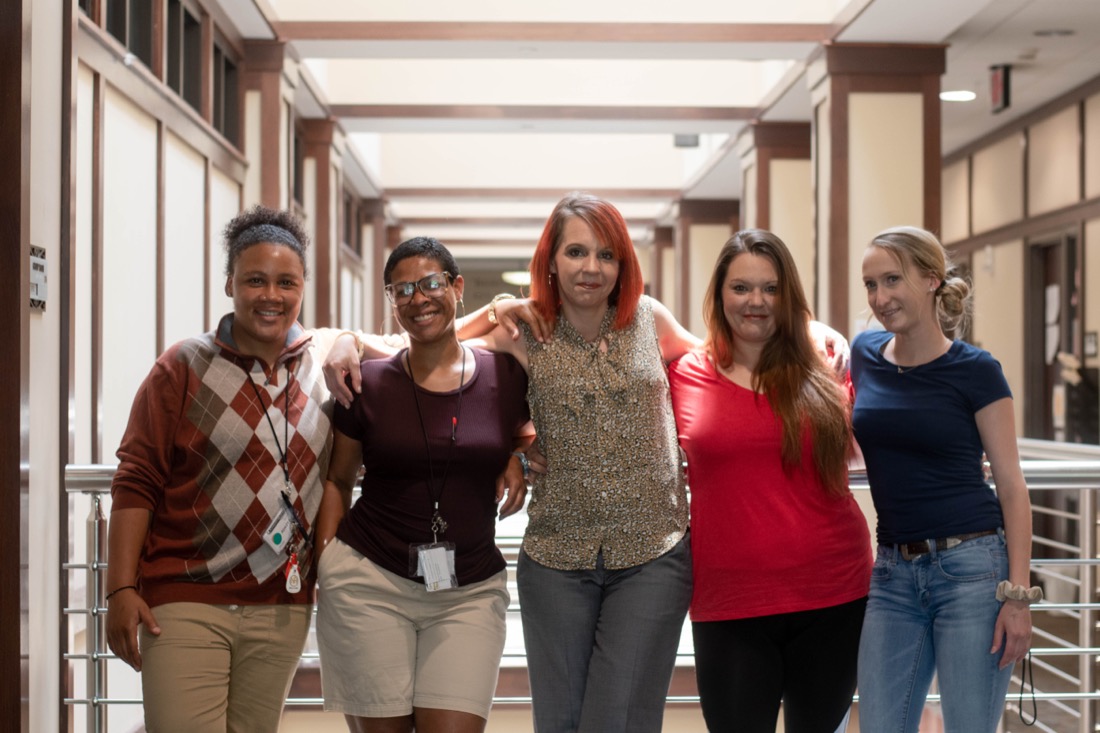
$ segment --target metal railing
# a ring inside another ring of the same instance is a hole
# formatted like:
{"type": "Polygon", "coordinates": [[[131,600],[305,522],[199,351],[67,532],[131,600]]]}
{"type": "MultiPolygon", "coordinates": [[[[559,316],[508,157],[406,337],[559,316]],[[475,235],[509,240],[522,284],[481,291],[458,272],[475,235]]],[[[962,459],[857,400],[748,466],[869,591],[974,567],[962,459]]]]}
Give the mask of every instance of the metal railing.
{"type": "MultiPolygon", "coordinates": [[[[1096,628],[1098,602],[1095,567],[1100,563],[1097,554],[1097,492],[1100,488],[1100,448],[1067,451],[1047,442],[1020,440],[1021,455],[1055,456],[1055,460],[1024,459],[1021,463],[1032,496],[1035,516],[1059,526],[1058,536],[1035,535],[1033,572],[1047,589],[1048,600],[1034,606],[1035,629],[1032,656],[1042,681],[1033,694],[1041,707],[1036,730],[1063,733],[1072,730],[1091,733],[1099,720],[1096,660],[1100,649],[1096,628]],[[1068,656],[1078,659],[1075,672],[1058,663],[1068,656]],[[1043,684],[1067,689],[1042,689],[1043,684]]],[[[72,627],[83,627],[83,644],[73,643],[81,634],[70,630],[63,658],[72,670],[82,664],[83,674],[69,674],[70,679],[84,678],[84,696],[65,697],[64,704],[86,708],[86,731],[106,732],[108,706],[141,704],[141,697],[113,697],[108,694],[108,663],[117,658],[107,649],[105,631],[106,521],[104,507],[114,466],[70,466],[66,468],[66,490],[71,497],[84,496],[88,501],[83,557],[63,564],[65,572],[84,575],[83,587],[76,576],[64,611],[72,627]]],[[[521,537],[504,532],[497,537],[513,574],[521,537]]],[[[288,707],[321,707],[321,698],[290,697],[288,707]]],[[[852,471],[850,485],[854,492],[868,491],[865,473],[852,471]]],[[[529,696],[494,697],[494,705],[530,704],[529,696]]],[[[305,667],[318,663],[311,639],[302,658],[305,667]]],[[[698,704],[698,696],[669,696],[669,704],[698,704]]],[[[522,651],[505,650],[505,663],[526,658],[522,651]]],[[[680,664],[690,664],[691,650],[680,649],[680,664]]],[[[518,619],[518,605],[514,599],[507,613],[518,619]]],[[[1008,710],[1016,710],[1016,694],[1009,693],[1008,710]]],[[[940,697],[933,692],[927,699],[937,703],[940,697]]],[[[1014,677],[1013,690],[1021,681],[1014,677]]]]}

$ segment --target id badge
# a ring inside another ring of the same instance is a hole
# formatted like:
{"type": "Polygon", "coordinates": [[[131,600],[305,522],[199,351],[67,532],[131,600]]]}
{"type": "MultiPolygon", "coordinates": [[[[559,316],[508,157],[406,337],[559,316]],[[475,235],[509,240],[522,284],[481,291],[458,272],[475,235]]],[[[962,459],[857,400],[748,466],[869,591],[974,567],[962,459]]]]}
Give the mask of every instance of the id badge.
{"type": "Polygon", "coordinates": [[[278,512],[264,533],[263,538],[266,544],[278,553],[282,553],[293,538],[293,523],[284,506],[280,505],[278,512]]]}
{"type": "Polygon", "coordinates": [[[410,548],[415,554],[416,565],[413,575],[417,577],[423,577],[425,588],[428,592],[432,592],[456,588],[458,584],[454,568],[454,558],[455,552],[453,543],[443,542],[415,545],[410,548]]]}

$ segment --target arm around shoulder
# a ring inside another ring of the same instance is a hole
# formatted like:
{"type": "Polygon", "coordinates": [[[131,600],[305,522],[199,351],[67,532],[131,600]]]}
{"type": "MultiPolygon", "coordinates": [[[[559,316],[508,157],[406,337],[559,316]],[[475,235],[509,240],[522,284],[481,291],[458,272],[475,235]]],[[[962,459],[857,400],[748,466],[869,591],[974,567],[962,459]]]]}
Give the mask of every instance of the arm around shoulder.
{"type": "Polygon", "coordinates": [[[674,318],[669,310],[658,300],[649,298],[652,307],[659,346],[663,360],[667,363],[674,361],[692,349],[702,346],[704,342],[686,329],[674,318]]]}

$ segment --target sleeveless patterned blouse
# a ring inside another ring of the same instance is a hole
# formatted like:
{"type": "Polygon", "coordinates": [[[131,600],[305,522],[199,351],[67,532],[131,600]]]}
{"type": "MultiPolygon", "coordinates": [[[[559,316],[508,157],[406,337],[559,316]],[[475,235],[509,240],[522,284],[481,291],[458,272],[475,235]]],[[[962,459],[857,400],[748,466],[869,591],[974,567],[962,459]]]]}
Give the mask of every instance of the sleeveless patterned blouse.
{"type": "Polygon", "coordinates": [[[672,549],[686,533],[688,513],[684,478],[665,365],[660,354],[651,302],[643,295],[633,322],[624,330],[614,331],[615,306],[605,314],[596,343],[587,343],[566,319],[559,315],[552,342],[540,345],[525,328],[529,365],[528,399],[541,450],[548,461],[549,473],[535,476],[523,549],[535,562],[559,570],[594,569],[601,548],[606,569],[623,569],[651,561],[672,549]]]}

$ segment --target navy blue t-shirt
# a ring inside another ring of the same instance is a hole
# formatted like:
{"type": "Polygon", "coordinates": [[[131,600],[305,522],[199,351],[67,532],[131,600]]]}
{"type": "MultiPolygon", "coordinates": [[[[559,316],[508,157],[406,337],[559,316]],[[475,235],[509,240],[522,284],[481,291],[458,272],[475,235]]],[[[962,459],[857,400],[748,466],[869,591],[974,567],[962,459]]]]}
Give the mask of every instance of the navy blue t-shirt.
{"type": "Polygon", "coordinates": [[[993,529],[1004,526],[1000,504],[994,492],[984,479],[981,464],[983,449],[974,414],[984,407],[1011,394],[999,363],[987,352],[962,341],[955,341],[946,353],[934,361],[903,371],[885,359],[880,352],[894,335],[885,331],[867,331],[857,336],[852,345],[852,379],[856,395],[853,416],[854,432],[865,458],[872,496],[878,516],[877,536],[880,543],[894,544],[993,529]]]}

